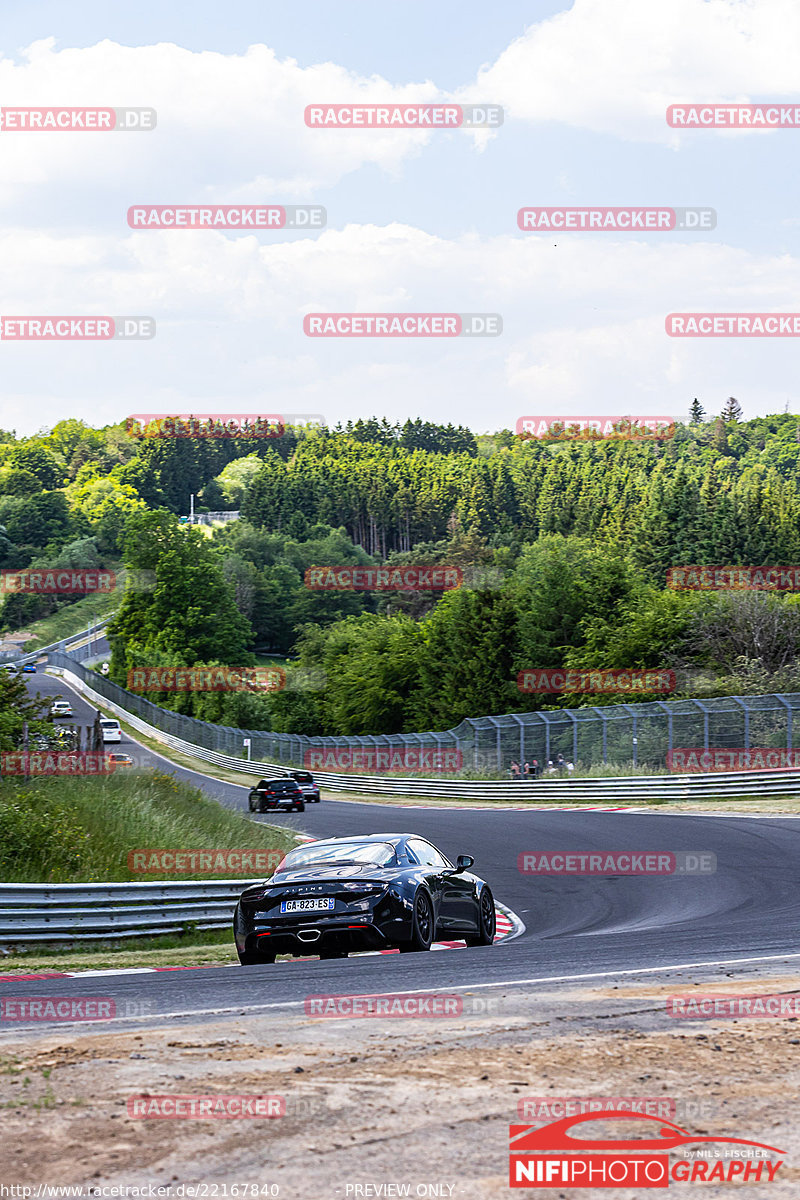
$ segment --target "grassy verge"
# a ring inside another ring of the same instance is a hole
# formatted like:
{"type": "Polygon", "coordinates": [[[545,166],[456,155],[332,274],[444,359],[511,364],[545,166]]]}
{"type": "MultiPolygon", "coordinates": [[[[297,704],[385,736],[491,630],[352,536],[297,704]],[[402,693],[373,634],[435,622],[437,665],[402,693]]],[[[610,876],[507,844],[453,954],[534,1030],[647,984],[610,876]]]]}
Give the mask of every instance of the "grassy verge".
{"type": "MultiPolygon", "coordinates": [[[[663,806],[678,811],[690,811],[699,807],[724,806],[726,811],[756,811],[780,813],[800,813],[800,796],[767,797],[745,793],[733,796],[673,800],[636,798],[630,801],[623,795],[617,799],[575,798],[554,795],[549,790],[549,782],[564,782],[563,776],[551,776],[535,781],[519,781],[519,798],[510,800],[493,799],[490,793],[482,798],[473,800],[457,795],[450,797],[424,797],[412,794],[375,795],[370,793],[344,792],[322,789],[323,798],[347,802],[390,805],[409,803],[426,806],[456,805],[466,808],[491,804],[500,808],[524,801],[534,809],[538,806],[593,807],[600,803],[627,805],[638,808],[663,806]]],[[[224,782],[248,787],[257,774],[255,770],[242,772],[220,767],[172,749],[154,738],[141,734],[119,717],[123,730],[141,744],[174,764],[224,782]]],[[[588,770],[585,775],[574,774],[573,779],[608,777],[629,773],[644,779],[655,773],[643,768],[631,768],[629,764],[605,764],[588,770]]],[[[101,703],[100,707],[104,715],[118,717],[101,703]]]]}
{"type": "Polygon", "coordinates": [[[0,957],[0,975],[17,973],[24,974],[41,971],[61,972],[152,967],[197,967],[223,965],[239,965],[230,928],[177,936],[128,939],[83,945],[19,948],[12,954],[0,957]]]}
{"type": "Polygon", "coordinates": [[[13,637],[23,634],[31,635],[24,648],[26,653],[58,640],[75,636],[86,630],[87,623],[92,625],[119,605],[119,593],[99,594],[87,596],[28,626],[9,635],[13,637]]]}
{"type": "MultiPolygon", "coordinates": [[[[259,849],[286,852],[297,840],[284,830],[250,821],[245,815],[224,808],[197,789],[159,770],[127,776],[37,778],[27,782],[6,778],[0,787],[0,877],[5,882],[118,882],[165,878],[164,869],[148,876],[130,868],[128,856],[131,851],[144,848],[195,850],[259,849]]],[[[229,868],[201,874],[190,869],[168,872],[172,879],[253,878],[253,868],[238,870],[229,868]]]]}

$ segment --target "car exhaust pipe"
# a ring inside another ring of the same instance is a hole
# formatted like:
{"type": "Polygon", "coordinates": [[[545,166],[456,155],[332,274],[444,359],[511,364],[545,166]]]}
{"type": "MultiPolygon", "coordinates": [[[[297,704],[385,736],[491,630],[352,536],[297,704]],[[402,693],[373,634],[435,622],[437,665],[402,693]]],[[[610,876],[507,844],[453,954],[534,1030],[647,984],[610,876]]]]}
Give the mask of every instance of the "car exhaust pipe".
{"type": "Polygon", "coordinates": [[[296,935],[300,941],[311,943],[315,942],[321,937],[321,930],[317,929],[306,929],[304,930],[298,931],[296,935]]]}

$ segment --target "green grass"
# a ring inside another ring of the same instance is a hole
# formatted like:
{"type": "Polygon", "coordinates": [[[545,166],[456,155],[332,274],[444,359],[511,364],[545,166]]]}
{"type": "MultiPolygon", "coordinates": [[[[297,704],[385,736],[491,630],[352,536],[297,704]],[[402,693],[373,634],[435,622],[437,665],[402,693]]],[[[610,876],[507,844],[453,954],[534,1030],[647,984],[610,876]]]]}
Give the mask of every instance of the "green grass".
{"type": "Polygon", "coordinates": [[[125,776],[37,778],[29,782],[7,778],[0,785],[0,878],[5,882],[114,882],[202,878],[252,878],[270,871],[228,869],[211,872],[160,870],[150,875],[131,870],[127,855],[137,849],[264,849],[285,852],[297,843],[294,837],[280,829],[248,820],[246,815],[226,809],[200,791],[158,770],[125,776]]]}
{"type": "Polygon", "coordinates": [[[8,635],[12,637],[25,633],[33,635],[23,646],[26,653],[63,638],[69,638],[86,630],[87,624],[93,624],[117,607],[119,603],[119,592],[89,595],[44,618],[8,635]]]}
{"type": "Polygon", "coordinates": [[[296,659],[291,659],[284,656],[276,655],[272,655],[254,654],[255,664],[261,666],[276,666],[285,669],[292,663],[296,664],[296,659]]]}
{"type": "MultiPolygon", "coordinates": [[[[181,934],[108,940],[85,943],[15,946],[10,953],[0,958],[0,975],[43,971],[79,971],[141,967],[181,966],[192,967],[238,965],[238,960],[230,926],[223,929],[181,934]]],[[[4,1072],[0,1058],[0,1074],[4,1072]]]]}

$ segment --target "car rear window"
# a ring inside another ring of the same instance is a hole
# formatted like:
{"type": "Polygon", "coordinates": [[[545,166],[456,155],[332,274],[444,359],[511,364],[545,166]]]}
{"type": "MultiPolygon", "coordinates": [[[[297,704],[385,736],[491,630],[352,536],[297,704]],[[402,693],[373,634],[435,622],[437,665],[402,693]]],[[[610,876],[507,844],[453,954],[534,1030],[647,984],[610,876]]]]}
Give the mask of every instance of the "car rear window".
{"type": "Polygon", "coordinates": [[[111,729],[115,729],[119,728],[119,721],[106,719],[100,721],[101,727],[111,729]]]}
{"type": "Polygon", "coordinates": [[[280,867],[281,871],[289,871],[307,866],[332,864],[339,860],[372,864],[378,866],[387,866],[395,863],[395,849],[391,844],[382,842],[371,842],[346,841],[339,843],[325,843],[299,848],[290,852],[286,857],[280,867]]]}
{"type": "Polygon", "coordinates": [[[313,778],[311,774],[306,772],[293,772],[293,777],[298,783],[307,784],[313,783],[313,778]]]}

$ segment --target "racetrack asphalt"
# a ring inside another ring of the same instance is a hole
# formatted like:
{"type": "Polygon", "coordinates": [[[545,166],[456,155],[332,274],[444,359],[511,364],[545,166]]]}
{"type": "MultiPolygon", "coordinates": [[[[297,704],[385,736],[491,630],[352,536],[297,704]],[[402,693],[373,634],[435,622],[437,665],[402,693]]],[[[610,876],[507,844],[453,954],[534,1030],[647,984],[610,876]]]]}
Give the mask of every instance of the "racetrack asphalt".
{"type": "MultiPolygon", "coordinates": [[[[800,821],[792,818],[699,815],[661,811],[475,809],[360,803],[327,795],[300,814],[276,813],[254,818],[317,837],[373,832],[419,832],[452,858],[461,852],[475,855],[475,871],[489,882],[496,898],[520,916],[526,927],[521,937],[487,948],[466,948],[448,953],[366,956],[340,961],[299,960],[243,969],[226,967],[109,975],[101,980],[95,975],[25,981],[25,996],[104,996],[116,999],[118,1012],[141,1012],[138,1023],[161,1022],[165,1016],[212,1020],[216,1014],[301,1006],[306,995],[328,992],[358,994],[515,986],[542,992],[582,982],[606,986],[652,973],[693,982],[759,973],[800,974],[800,821]],[[586,877],[524,875],[516,865],[521,851],[682,851],[715,853],[716,871],[700,875],[586,877]]],[[[228,807],[246,810],[248,784],[232,785],[168,763],[124,735],[121,749],[196,786],[228,807]]],[[[94,711],[61,680],[45,675],[25,676],[30,690],[71,699],[77,723],[89,724],[94,711]]],[[[2,993],[9,996],[21,983],[2,982],[2,993]]]]}

